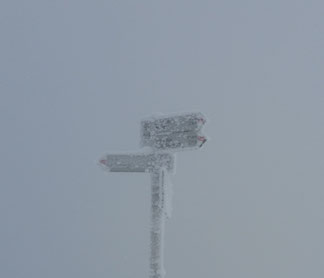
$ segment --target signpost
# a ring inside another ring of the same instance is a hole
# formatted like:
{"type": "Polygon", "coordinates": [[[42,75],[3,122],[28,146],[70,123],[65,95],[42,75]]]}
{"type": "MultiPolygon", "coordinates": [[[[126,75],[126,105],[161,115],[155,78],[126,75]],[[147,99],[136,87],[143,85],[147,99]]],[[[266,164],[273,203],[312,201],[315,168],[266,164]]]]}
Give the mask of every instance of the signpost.
{"type": "Polygon", "coordinates": [[[152,117],[142,121],[141,124],[141,146],[148,146],[160,151],[176,151],[192,149],[196,149],[200,147],[205,143],[207,139],[201,132],[202,127],[206,122],[206,118],[200,113],[188,113],[178,115],[170,116],[152,117]]]}
{"type": "Polygon", "coordinates": [[[150,152],[137,152],[108,154],[101,158],[99,162],[104,169],[113,172],[145,172],[150,173],[151,177],[151,244],[150,267],[150,278],[163,278],[165,275],[163,264],[163,253],[164,231],[166,211],[166,175],[173,172],[175,167],[175,152],[183,150],[187,150],[200,148],[208,139],[201,133],[202,126],[206,123],[206,118],[200,113],[183,113],[164,116],[157,116],[144,119],[141,123],[141,147],[151,147],[150,152]]]}

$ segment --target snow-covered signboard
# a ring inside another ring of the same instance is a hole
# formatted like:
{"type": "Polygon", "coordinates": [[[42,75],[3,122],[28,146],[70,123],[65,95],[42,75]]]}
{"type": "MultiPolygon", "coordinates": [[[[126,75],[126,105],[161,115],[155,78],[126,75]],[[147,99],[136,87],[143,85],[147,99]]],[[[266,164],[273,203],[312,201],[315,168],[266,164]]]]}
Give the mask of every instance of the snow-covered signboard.
{"type": "Polygon", "coordinates": [[[195,149],[201,147],[207,140],[205,136],[201,132],[202,127],[206,123],[206,119],[202,113],[185,113],[184,114],[180,114],[165,116],[151,117],[141,121],[141,145],[150,147],[157,150],[163,151],[172,150],[174,151],[188,149],[195,149]]]}
{"type": "Polygon", "coordinates": [[[111,172],[152,172],[158,169],[163,168],[170,172],[172,172],[174,168],[174,155],[167,153],[160,154],[156,154],[141,152],[129,152],[131,153],[112,154],[108,154],[101,158],[99,162],[102,167],[111,172]]]}

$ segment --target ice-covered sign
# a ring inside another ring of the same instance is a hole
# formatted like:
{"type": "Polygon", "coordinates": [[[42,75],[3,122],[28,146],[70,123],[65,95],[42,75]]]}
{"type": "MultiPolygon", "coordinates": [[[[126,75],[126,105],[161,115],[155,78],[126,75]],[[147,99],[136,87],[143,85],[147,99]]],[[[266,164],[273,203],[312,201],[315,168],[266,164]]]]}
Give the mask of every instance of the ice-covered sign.
{"type": "Polygon", "coordinates": [[[160,154],[144,153],[126,153],[122,154],[108,154],[101,158],[99,162],[105,169],[111,172],[152,172],[157,169],[164,168],[169,172],[173,172],[174,168],[174,155],[167,153],[160,154]]]}
{"type": "Polygon", "coordinates": [[[171,150],[192,149],[201,147],[208,139],[201,133],[202,126],[206,123],[206,119],[202,113],[185,113],[184,114],[180,114],[165,116],[151,117],[141,121],[141,146],[147,146],[157,150],[171,150]]]}
{"type": "Polygon", "coordinates": [[[145,119],[141,122],[141,146],[149,148],[134,152],[122,153],[115,153],[107,154],[99,160],[99,164],[106,170],[113,172],[146,172],[150,173],[151,179],[151,241],[150,268],[150,278],[164,278],[163,256],[164,222],[166,216],[170,216],[171,210],[172,185],[168,180],[168,173],[174,173],[175,161],[175,156],[174,152],[180,150],[195,149],[201,147],[208,139],[200,132],[207,119],[200,113],[182,113],[156,117],[152,117],[145,119]]]}

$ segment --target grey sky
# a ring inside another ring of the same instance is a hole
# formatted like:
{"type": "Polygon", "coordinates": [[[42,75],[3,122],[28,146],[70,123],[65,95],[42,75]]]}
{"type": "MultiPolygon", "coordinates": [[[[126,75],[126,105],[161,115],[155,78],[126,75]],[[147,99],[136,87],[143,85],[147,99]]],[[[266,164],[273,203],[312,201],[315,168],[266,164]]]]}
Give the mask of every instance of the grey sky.
{"type": "Polygon", "coordinates": [[[324,69],[323,2],[314,0],[230,1],[105,1],[101,0],[15,1],[3,0],[0,4],[0,123],[1,130],[0,159],[0,278],[106,277],[116,278],[147,277],[149,248],[149,176],[142,174],[105,174],[96,164],[96,160],[107,151],[137,150],[139,143],[139,123],[141,118],[156,112],[201,111],[210,118],[205,132],[213,139],[200,151],[178,153],[177,174],[172,178],[174,185],[174,203],[173,216],[166,224],[165,264],[168,277],[240,278],[322,278],[324,253],[324,178],[323,173],[324,69]]]}

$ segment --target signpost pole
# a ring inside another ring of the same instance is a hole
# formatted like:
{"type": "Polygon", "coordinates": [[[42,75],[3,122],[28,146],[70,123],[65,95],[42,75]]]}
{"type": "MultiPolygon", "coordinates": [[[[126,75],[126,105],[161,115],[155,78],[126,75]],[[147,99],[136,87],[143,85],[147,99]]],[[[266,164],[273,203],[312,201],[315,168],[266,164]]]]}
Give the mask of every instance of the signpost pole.
{"type": "Polygon", "coordinates": [[[151,174],[151,243],[150,250],[151,254],[150,259],[150,278],[162,278],[165,276],[165,272],[163,262],[163,253],[164,231],[165,222],[164,205],[164,191],[165,187],[164,182],[164,168],[159,168],[154,170],[151,174]]]}

